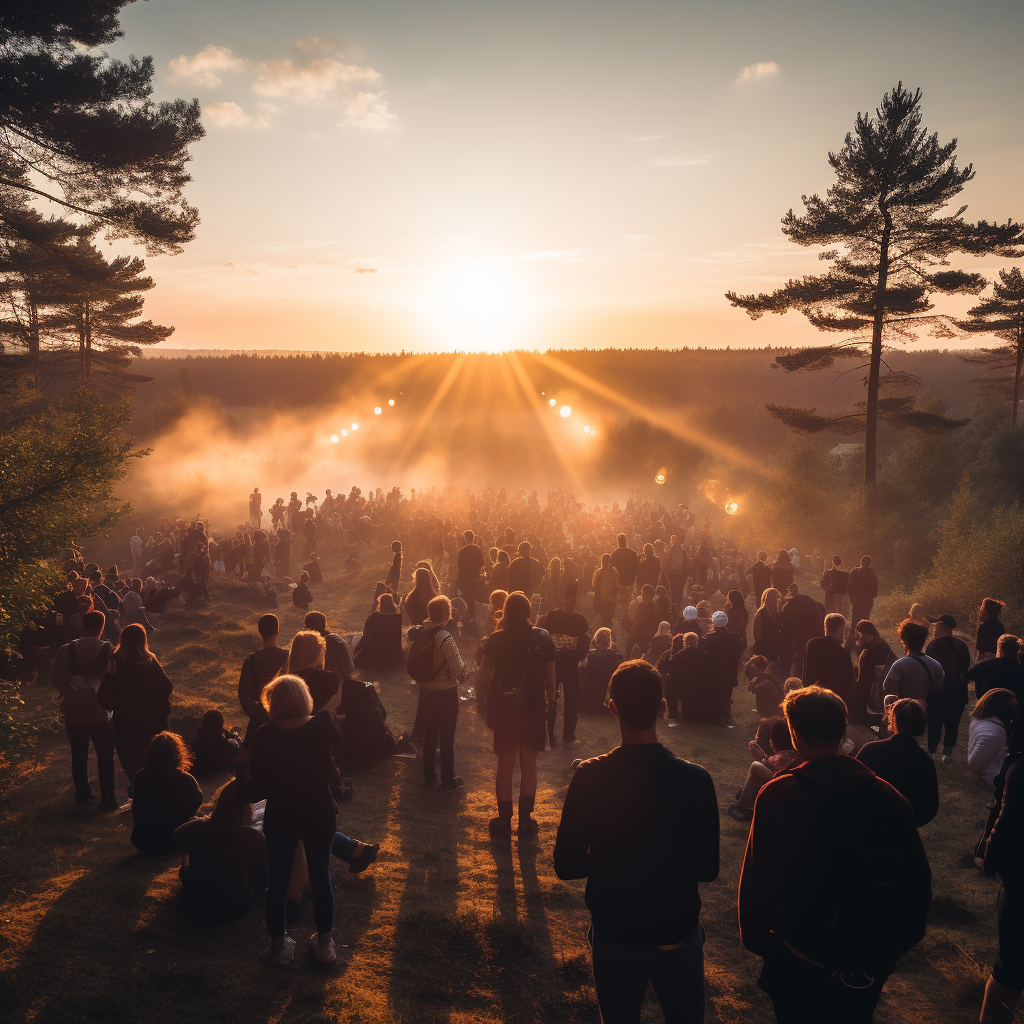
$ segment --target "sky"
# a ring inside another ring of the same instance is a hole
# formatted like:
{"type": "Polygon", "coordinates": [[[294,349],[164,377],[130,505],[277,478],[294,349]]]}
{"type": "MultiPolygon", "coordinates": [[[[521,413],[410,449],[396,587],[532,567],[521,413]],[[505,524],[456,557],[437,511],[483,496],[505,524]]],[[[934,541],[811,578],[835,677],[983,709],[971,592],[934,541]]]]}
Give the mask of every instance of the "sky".
{"type": "MultiPolygon", "coordinates": [[[[1024,109],[1018,100],[1024,5],[1017,0],[859,0],[723,0],[711,3],[582,0],[362,0],[154,0],[129,6],[121,17],[125,35],[109,53],[154,56],[157,98],[198,97],[208,135],[194,149],[188,194],[203,222],[183,253],[149,260],[156,282],[145,315],[177,328],[165,347],[370,351],[585,347],[752,347],[812,343],[819,337],[797,314],[751,321],[722,298],[726,290],[766,290],[821,266],[811,254],[781,237],[780,217],[832,182],[826,154],[841,147],[858,111],[871,110],[897,81],[923,89],[925,124],[943,139],[959,138],[960,163],[973,163],[978,174],[961,195],[972,219],[1024,219],[1024,109]]],[[[968,265],[992,276],[1000,264],[976,260],[968,265]]]]}

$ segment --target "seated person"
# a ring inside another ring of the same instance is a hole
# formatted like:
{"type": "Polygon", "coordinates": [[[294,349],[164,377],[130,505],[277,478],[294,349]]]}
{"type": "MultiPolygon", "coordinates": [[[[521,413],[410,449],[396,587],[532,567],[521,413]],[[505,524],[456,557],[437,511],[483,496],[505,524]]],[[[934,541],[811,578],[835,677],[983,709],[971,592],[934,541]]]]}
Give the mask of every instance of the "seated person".
{"type": "Polygon", "coordinates": [[[303,571],[300,576],[298,583],[292,592],[292,600],[294,606],[304,611],[308,611],[309,607],[313,600],[313,597],[309,587],[309,582],[310,578],[307,572],[303,571]]]}
{"type": "Polygon", "coordinates": [[[191,758],[184,740],[177,734],[164,731],[154,736],[147,751],[145,767],[137,772],[134,779],[132,813],[134,825],[130,840],[136,848],[147,854],[170,853],[176,848],[171,837],[177,828],[193,817],[203,802],[203,794],[196,780],[188,771],[191,765],[191,758]]]}
{"type": "MultiPolygon", "coordinates": [[[[313,715],[326,707],[330,701],[339,694],[339,680],[335,673],[325,668],[327,645],[325,638],[316,630],[306,629],[298,632],[292,640],[284,673],[298,676],[306,683],[313,701],[313,715]]],[[[336,710],[336,701],[331,710],[336,710]]]]}
{"type": "Polygon", "coordinates": [[[749,660],[744,667],[744,674],[748,680],[748,689],[755,697],[756,712],[763,719],[781,717],[782,713],[781,703],[784,696],[783,686],[769,672],[769,660],[760,654],[749,660]]]}
{"type": "Polygon", "coordinates": [[[323,577],[318,554],[314,552],[310,554],[310,559],[303,567],[303,571],[308,577],[308,582],[312,584],[318,584],[323,582],[323,577]]]}
{"type": "Polygon", "coordinates": [[[266,888],[267,880],[266,844],[262,831],[253,826],[251,805],[240,798],[236,780],[231,780],[218,790],[213,810],[209,817],[190,820],[178,827],[172,835],[173,844],[183,855],[179,875],[186,904],[193,910],[229,918],[245,913],[266,888]]]}
{"type": "Polygon", "coordinates": [[[919,738],[925,734],[928,725],[926,708],[922,702],[911,698],[903,698],[890,703],[886,708],[890,737],[865,744],[857,755],[858,759],[879,777],[897,789],[910,803],[917,826],[922,826],[933,820],[938,810],[939,798],[936,768],[931,756],[919,746],[919,738]]]}
{"type": "Polygon", "coordinates": [[[225,728],[223,715],[219,710],[211,709],[204,714],[202,724],[197,732],[192,744],[194,756],[193,771],[196,776],[208,775],[233,769],[236,756],[240,748],[238,737],[225,728]]]}
{"type": "Polygon", "coordinates": [[[146,601],[145,606],[147,612],[151,612],[157,614],[163,614],[168,603],[175,599],[179,598],[182,592],[181,587],[171,586],[159,589],[152,593],[146,601]]]}
{"type": "Polygon", "coordinates": [[[758,737],[748,745],[752,753],[760,758],[751,764],[744,787],[736,793],[736,803],[730,806],[727,813],[736,820],[749,821],[753,814],[755,800],[762,787],[778,772],[795,766],[801,760],[794,749],[788,725],[784,718],[764,719],[758,729],[758,737]],[[764,733],[767,733],[770,754],[763,747],[764,733]]]}
{"type": "Polygon", "coordinates": [[[353,660],[356,668],[363,672],[373,672],[393,670],[404,668],[405,657],[402,645],[402,617],[390,592],[384,592],[377,597],[375,609],[365,621],[362,634],[353,654],[353,660]]]}

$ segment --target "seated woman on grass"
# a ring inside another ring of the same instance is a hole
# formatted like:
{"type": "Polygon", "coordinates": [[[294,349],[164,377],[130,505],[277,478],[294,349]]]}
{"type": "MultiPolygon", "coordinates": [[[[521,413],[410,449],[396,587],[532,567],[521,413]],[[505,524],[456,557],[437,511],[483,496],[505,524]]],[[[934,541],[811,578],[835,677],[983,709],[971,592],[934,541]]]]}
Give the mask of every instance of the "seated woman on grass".
{"type": "Polygon", "coordinates": [[[203,794],[196,780],[189,772],[191,765],[191,755],[182,737],[172,732],[162,731],[152,738],[146,754],[145,765],[135,775],[132,814],[134,826],[131,836],[131,843],[144,854],[160,854],[174,852],[175,846],[172,837],[175,830],[194,816],[203,802],[203,794]]]}

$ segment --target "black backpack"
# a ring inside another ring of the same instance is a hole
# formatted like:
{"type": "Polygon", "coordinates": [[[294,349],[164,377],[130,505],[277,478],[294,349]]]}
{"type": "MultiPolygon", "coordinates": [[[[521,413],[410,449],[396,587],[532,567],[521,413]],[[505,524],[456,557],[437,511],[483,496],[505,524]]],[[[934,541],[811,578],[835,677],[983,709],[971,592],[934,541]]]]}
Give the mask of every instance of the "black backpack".
{"type": "Polygon", "coordinates": [[[445,627],[437,626],[421,631],[411,645],[406,662],[406,671],[413,680],[420,683],[428,683],[435,679],[440,669],[434,667],[434,654],[436,643],[436,636],[445,627]]]}
{"type": "MultiPolygon", "coordinates": [[[[814,848],[794,851],[794,855],[803,866],[795,893],[781,911],[773,930],[806,958],[832,972],[869,974],[891,973],[898,960],[923,938],[929,896],[923,894],[919,862],[897,831],[901,823],[873,799],[875,778],[855,779],[856,788],[847,791],[848,799],[837,799],[835,792],[796,768],[787,772],[811,793],[816,805],[814,817],[820,823],[814,848]]],[[[930,892],[930,877],[924,884],[930,892]]]]}

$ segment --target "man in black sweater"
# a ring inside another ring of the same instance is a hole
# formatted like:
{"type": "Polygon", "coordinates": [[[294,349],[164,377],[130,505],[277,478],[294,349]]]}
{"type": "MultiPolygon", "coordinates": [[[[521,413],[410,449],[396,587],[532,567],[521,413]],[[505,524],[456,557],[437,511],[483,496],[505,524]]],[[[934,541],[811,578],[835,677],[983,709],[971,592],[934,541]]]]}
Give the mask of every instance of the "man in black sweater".
{"type": "Polygon", "coordinates": [[[566,796],[554,852],[554,867],[560,880],[587,878],[586,903],[593,919],[590,934],[595,989],[603,1021],[637,1021],[649,980],[668,1021],[702,1021],[706,996],[698,882],[712,882],[719,874],[719,814],[713,782],[704,768],[678,758],[658,742],[656,721],[666,711],[660,675],[644,661],[624,662],[612,677],[610,709],[619,721],[622,744],[609,753],[583,762],[576,770],[566,796]]]}
{"type": "Polygon", "coordinates": [[[923,736],[929,723],[924,704],[914,699],[904,698],[893,702],[887,710],[891,734],[889,738],[868,743],[858,753],[857,758],[878,776],[899,791],[910,803],[917,826],[921,827],[932,821],[938,811],[939,799],[936,768],[933,759],[919,746],[918,737],[923,736]]]}
{"type": "Polygon", "coordinates": [[[549,703],[547,714],[547,724],[550,746],[556,748],[555,728],[557,709],[557,689],[561,688],[564,700],[563,719],[563,747],[576,743],[575,731],[578,720],[581,688],[579,672],[579,664],[588,654],[590,644],[589,621],[576,607],[579,584],[572,582],[567,585],[562,609],[554,608],[537,623],[550,634],[555,647],[556,693],[555,700],[549,703]]]}
{"type": "Polygon", "coordinates": [[[852,698],[854,683],[854,674],[850,655],[843,646],[846,621],[841,614],[833,612],[826,616],[824,622],[825,635],[814,637],[806,642],[803,672],[803,686],[818,685],[831,690],[848,702],[852,698]]]}
{"type": "Polygon", "coordinates": [[[934,638],[925,649],[925,654],[939,663],[944,671],[942,688],[930,692],[927,703],[928,721],[928,751],[932,754],[936,753],[940,741],[945,733],[941,763],[948,764],[957,741],[961,719],[968,700],[968,675],[971,657],[966,643],[953,635],[957,624],[955,618],[948,614],[941,614],[934,621],[934,638]]]}

